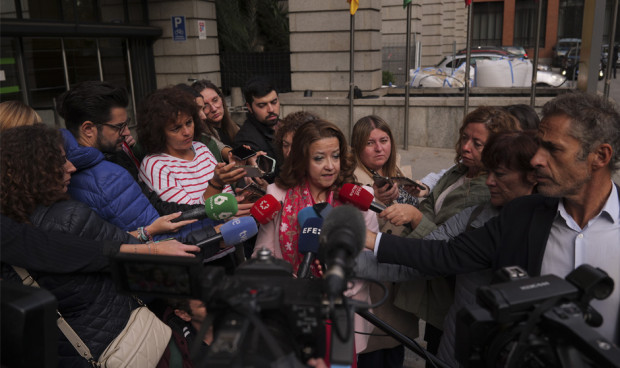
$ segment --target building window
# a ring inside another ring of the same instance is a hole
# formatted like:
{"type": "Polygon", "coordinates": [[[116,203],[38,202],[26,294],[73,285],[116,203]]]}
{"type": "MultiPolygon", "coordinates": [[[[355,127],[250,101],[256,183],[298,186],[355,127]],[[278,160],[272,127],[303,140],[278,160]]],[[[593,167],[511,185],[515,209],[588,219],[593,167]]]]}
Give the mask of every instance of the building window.
{"type": "Polygon", "coordinates": [[[36,20],[51,21],[76,22],[76,16],[78,23],[93,23],[136,24],[147,25],[146,14],[146,0],[56,0],[52,1],[48,0],[2,0],[2,7],[1,14],[2,18],[19,18],[36,20]],[[22,14],[18,14],[17,4],[19,4],[22,14]]]}
{"type": "Polygon", "coordinates": [[[584,7],[584,0],[560,0],[558,20],[558,38],[581,38],[584,7]]]}
{"type": "Polygon", "coordinates": [[[473,10],[473,26],[472,45],[477,46],[481,45],[502,46],[503,11],[503,2],[475,2],[473,10]]]}
{"type": "MultiPolygon", "coordinates": [[[[531,48],[535,47],[535,42],[538,2],[523,0],[517,0],[515,4],[514,38],[513,45],[522,46],[526,48],[531,48]]],[[[542,0],[541,30],[540,37],[540,47],[545,48],[545,35],[547,11],[547,0],[542,0]]]]}

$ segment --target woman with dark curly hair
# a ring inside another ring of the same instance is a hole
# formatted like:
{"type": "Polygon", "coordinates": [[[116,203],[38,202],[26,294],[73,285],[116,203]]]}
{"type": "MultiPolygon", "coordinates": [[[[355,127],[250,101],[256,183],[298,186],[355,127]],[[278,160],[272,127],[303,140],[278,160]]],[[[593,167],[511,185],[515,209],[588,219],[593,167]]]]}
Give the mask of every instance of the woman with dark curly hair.
{"type": "MultiPolygon", "coordinates": [[[[0,137],[0,163],[2,170],[0,186],[0,207],[2,214],[20,223],[29,223],[45,231],[73,234],[85,239],[118,241],[126,245],[120,248],[121,252],[192,256],[185,252],[198,251],[198,247],[186,245],[171,240],[152,244],[143,244],[135,237],[100,218],[86,204],[68,199],[67,190],[71,174],[76,168],[66,159],[63,149],[63,140],[59,131],[42,124],[29,125],[5,130],[0,137]]],[[[58,255],[45,261],[66,273],[46,273],[37,268],[37,253],[30,254],[21,266],[28,270],[41,287],[50,291],[58,299],[58,309],[68,323],[85,343],[96,361],[113,339],[117,337],[126,325],[131,313],[138,305],[133,298],[119,294],[107,270],[108,262],[101,262],[101,250],[85,248],[83,252],[68,251],[63,247],[57,247],[58,255]]],[[[58,344],[59,352],[59,367],[87,367],[91,366],[64,337],[60,335],[58,344]]],[[[21,283],[21,279],[9,264],[1,263],[1,278],[21,283]]]]}
{"type": "Polygon", "coordinates": [[[208,198],[223,191],[232,193],[231,184],[244,177],[246,171],[240,168],[235,169],[235,161],[228,164],[218,162],[207,146],[198,141],[202,133],[202,124],[197,123],[200,119],[193,96],[187,92],[173,87],[169,87],[152,92],[142,102],[138,110],[138,122],[137,129],[140,143],[147,154],[141,163],[140,178],[165,201],[187,204],[203,203],[208,198]]]}
{"type": "Polygon", "coordinates": [[[206,116],[207,127],[212,135],[227,145],[233,146],[235,136],[240,128],[232,119],[228,110],[225,100],[221,91],[215,84],[208,80],[200,80],[193,83],[191,87],[201,94],[204,100],[203,112],[206,116]]]}

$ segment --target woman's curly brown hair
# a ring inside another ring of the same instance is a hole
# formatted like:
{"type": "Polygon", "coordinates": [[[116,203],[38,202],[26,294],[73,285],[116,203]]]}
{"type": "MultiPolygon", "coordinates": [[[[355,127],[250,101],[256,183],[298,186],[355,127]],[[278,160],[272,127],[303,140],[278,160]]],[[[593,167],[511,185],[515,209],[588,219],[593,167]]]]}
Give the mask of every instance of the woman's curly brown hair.
{"type": "Polygon", "coordinates": [[[356,181],[353,174],[355,167],[355,162],[345,137],[341,130],[334,124],[321,119],[317,119],[306,123],[300,126],[295,133],[290,153],[283,165],[279,176],[276,180],[276,184],[281,187],[288,189],[304,183],[306,181],[310,158],[310,145],[315,142],[321,139],[334,137],[338,139],[340,152],[340,171],[338,177],[332,186],[332,190],[340,187],[345,183],[352,183],[356,181]]]}
{"type": "Polygon", "coordinates": [[[59,201],[69,199],[68,195],[63,191],[64,183],[64,165],[66,161],[60,149],[63,145],[63,138],[59,131],[44,124],[39,123],[29,126],[16,127],[4,131],[0,137],[0,154],[1,176],[0,197],[1,213],[19,222],[29,222],[29,217],[38,205],[48,206],[59,201]]]}
{"type": "Polygon", "coordinates": [[[166,137],[165,130],[169,124],[176,122],[178,116],[182,113],[186,114],[192,118],[194,122],[194,141],[198,141],[203,131],[203,126],[199,114],[199,107],[196,103],[194,96],[186,91],[176,87],[168,87],[154,91],[150,94],[140,103],[137,116],[138,120],[137,125],[137,130],[139,141],[143,148],[146,154],[155,154],[164,152],[166,148],[166,137]]]}

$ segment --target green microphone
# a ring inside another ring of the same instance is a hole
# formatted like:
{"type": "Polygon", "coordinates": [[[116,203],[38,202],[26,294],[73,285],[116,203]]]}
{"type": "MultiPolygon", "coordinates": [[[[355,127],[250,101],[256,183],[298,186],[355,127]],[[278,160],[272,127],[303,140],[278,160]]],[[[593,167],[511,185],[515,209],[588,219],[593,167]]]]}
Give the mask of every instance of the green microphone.
{"type": "Polygon", "coordinates": [[[235,215],[238,210],[238,203],[233,194],[227,193],[222,193],[210,197],[206,200],[204,208],[200,207],[187,211],[185,211],[178,217],[172,220],[172,222],[176,222],[193,219],[202,219],[206,217],[216,221],[221,220],[225,220],[235,215]]]}

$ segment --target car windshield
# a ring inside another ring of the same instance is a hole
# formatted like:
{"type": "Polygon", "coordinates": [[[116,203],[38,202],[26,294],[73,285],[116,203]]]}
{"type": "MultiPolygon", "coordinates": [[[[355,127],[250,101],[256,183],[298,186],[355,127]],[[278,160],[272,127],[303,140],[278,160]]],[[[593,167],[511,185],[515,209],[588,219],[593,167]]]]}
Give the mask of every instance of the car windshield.
{"type": "Polygon", "coordinates": [[[446,63],[447,57],[443,57],[445,58],[442,58],[440,62],[434,67],[438,68],[441,67],[441,66],[445,61],[446,63]]]}

